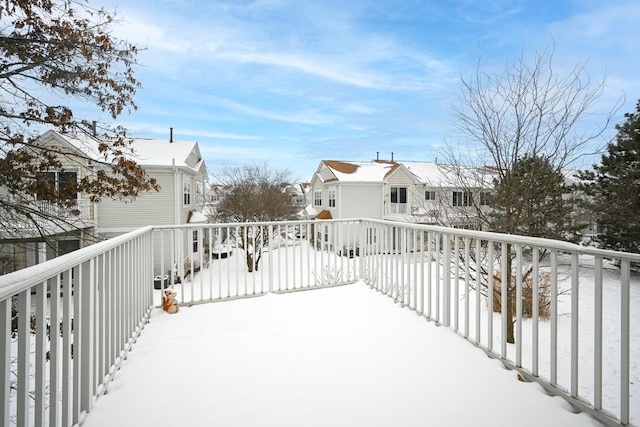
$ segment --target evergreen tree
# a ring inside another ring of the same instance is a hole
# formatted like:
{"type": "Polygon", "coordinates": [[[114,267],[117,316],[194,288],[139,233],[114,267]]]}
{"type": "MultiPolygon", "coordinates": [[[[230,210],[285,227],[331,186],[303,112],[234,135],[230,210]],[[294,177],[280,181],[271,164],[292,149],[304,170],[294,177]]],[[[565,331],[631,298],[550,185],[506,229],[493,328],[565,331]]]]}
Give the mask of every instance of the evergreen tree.
{"type": "Polygon", "coordinates": [[[626,122],[620,125],[616,125],[617,134],[614,142],[608,145],[606,153],[602,155],[601,165],[594,165],[594,171],[585,171],[580,175],[585,182],[583,189],[590,196],[591,210],[594,219],[598,225],[597,242],[601,244],[604,248],[629,252],[640,253],[640,100],[638,100],[635,113],[625,113],[626,122]]]}
{"type": "Polygon", "coordinates": [[[571,193],[566,184],[562,172],[556,169],[547,157],[527,154],[515,162],[510,170],[506,171],[497,178],[494,183],[494,193],[489,196],[488,202],[492,209],[488,215],[487,225],[492,231],[565,240],[570,240],[572,236],[570,226],[573,211],[571,193]]]}

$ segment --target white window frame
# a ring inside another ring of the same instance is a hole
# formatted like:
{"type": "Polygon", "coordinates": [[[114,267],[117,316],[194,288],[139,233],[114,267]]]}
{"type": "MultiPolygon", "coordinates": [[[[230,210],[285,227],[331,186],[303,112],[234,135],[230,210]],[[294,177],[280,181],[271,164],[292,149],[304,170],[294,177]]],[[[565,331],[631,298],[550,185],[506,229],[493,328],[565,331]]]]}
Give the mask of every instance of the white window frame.
{"type": "Polygon", "coordinates": [[[406,214],[408,210],[409,190],[407,186],[391,186],[390,189],[389,198],[391,209],[391,213],[406,214]],[[395,202],[394,199],[394,194],[395,196],[395,202]]]}
{"type": "Polygon", "coordinates": [[[191,204],[191,177],[187,176],[183,176],[183,205],[186,206],[190,206],[191,204]]]}
{"type": "Polygon", "coordinates": [[[331,208],[335,208],[336,206],[336,188],[334,187],[330,187],[328,190],[328,206],[331,208]]]}
{"type": "Polygon", "coordinates": [[[453,191],[452,206],[457,207],[467,207],[472,205],[472,195],[470,191],[453,191]]]}
{"type": "Polygon", "coordinates": [[[193,230],[192,237],[192,251],[193,253],[197,253],[198,252],[199,244],[198,230],[193,230]]]}
{"type": "Polygon", "coordinates": [[[425,190],[425,201],[435,201],[436,197],[436,192],[432,190],[425,190]]]}
{"type": "Polygon", "coordinates": [[[317,190],[315,191],[314,192],[314,206],[322,206],[322,190],[317,190]]]}
{"type": "Polygon", "coordinates": [[[196,185],[196,203],[198,204],[202,204],[204,200],[204,186],[202,182],[197,182],[196,185]]]}

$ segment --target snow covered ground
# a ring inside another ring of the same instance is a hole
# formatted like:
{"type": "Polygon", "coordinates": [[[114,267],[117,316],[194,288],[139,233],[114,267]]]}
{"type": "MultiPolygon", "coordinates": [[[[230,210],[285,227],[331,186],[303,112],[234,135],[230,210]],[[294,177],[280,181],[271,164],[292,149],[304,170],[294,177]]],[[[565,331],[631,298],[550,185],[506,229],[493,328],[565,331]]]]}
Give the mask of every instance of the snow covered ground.
{"type": "Polygon", "coordinates": [[[84,423],[84,427],[217,425],[222,426],[405,426],[431,425],[466,426],[586,426],[599,424],[586,415],[572,413],[563,399],[546,395],[537,384],[519,382],[515,373],[445,328],[438,327],[362,284],[185,307],[175,316],[156,310],[106,395],[100,397],[84,423]]]}
{"type": "MultiPolygon", "coordinates": [[[[156,309],[106,395],[100,397],[83,425],[90,427],[111,426],[172,426],[197,425],[244,426],[342,426],[483,425],[500,426],[523,425],[573,426],[600,425],[586,414],[574,414],[563,398],[547,396],[539,385],[517,381],[517,373],[504,369],[502,364],[454,333],[450,328],[438,327],[360,282],[348,286],[182,307],[176,316],[156,309]]],[[[607,269],[605,276],[603,407],[615,413],[619,405],[619,329],[619,289],[615,269],[607,269]]],[[[200,282],[205,290],[194,294],[224,294],[228,281],[216,262],[196,275],[194,282],[177,286],[182,298],[189,302],[200,282]],[[218,291],[206,291],[212,282],[222,285],[218,291]]],[[[593,272],[586,259],[580,267],[580,334],[589,334],[593,324],[593,272]]],[[[569,384],[570,362],[569,343],[570,315],[562,314],[559,319],[558,384],[569,384]]],[[[631,425],[638,425],[636,406],[640,406],[638,358],[640,354],[638,328],[631,327],[631,425]]],[[[593,383],[591,337],[580,350],[580,393],[587,396],[593,383]]],[[[540,376],[548,377],[549,322],[540,323],[540,376]]],[[[632,325],[640,324],[640,282],[634,276],[631,291],[632,325]]],[[[531,360],[531,321],[523,322],[523,366],[531,360]]],[[[261,274],[239,283],[245,293],[265,292],[261,274]]],[[[559,310],[565,314],[570,306],[570,294],[564,293],[559,296],[559,310]]],[[[474,329],[474,301],[470,301],[471,337],[474,329]]],[[[499,343],[500,327],[494,327],[494,343],[499,343]]],[[[514,361],[516,347],[509,345],[508,356],[514,361]]],[[[229,271],[236,280],[240,271],[234,268],[229,271]]],[[[481,319],[488,315],[483,301],[481,319]]],[[[500,314],[494,314],[494,325],[498,325],[500,314]]],[[[240,270],[243,264],[232,260],[240,270]]]]}

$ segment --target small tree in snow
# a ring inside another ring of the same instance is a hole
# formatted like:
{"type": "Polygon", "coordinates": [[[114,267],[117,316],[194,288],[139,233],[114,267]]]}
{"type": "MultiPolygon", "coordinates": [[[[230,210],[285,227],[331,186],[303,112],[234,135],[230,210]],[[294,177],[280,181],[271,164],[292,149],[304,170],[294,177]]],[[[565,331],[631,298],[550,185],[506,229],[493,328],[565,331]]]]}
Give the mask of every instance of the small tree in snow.
{"type": "MultiPolygon", "coordinates": [[[[295,204],[290,189],[290,173],[286,170],[272,170],[266,162],[260,165],[254,163],[241,166],[225,168],[214,180],[225,186],[225,191],[217,208],[216,219],[222,222],[236,222],[240,223],[274,221],[296,219],[300,208],[295,204]]],[[[258,270],[263,250],[269,243],[271,235],[269,226],[257,226],[239,227],[232,231],[234,243],[244,251],[248,272],[258,270]]]]}

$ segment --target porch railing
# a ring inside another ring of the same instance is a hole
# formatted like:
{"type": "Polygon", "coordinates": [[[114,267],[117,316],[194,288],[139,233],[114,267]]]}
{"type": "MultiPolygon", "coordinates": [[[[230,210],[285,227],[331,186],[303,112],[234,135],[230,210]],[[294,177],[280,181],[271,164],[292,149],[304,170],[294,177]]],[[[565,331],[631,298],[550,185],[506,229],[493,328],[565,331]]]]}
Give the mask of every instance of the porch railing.
{"type": "Polygon", "coordinates": [[[2,425],[74,425],[89,411],[96,396],[104,393],[124,357],[147,321],[151,307],[159,305],[163,287],[176,289],[180,303],[194,304],[351,283],[360,280],[404,306],[438,324],[446,326],[519,373],[524,380],[538,382],[549,392],[563,397],[580,410],[588,412],[606,424],[623,426],[640,419],[638,400],[631,401],[640,373],[629,362],[640,357],[631,346],[631,337],[638,337],[640,324],[630,304],[632,287],[640,285],[632,274],[632,266],[640,264],[640,255],[600,250],[550,240],[376,220],[339,220],[148,227],[0,278],[0,334],[2,425]]]}

